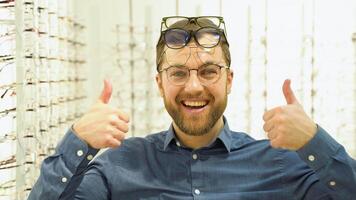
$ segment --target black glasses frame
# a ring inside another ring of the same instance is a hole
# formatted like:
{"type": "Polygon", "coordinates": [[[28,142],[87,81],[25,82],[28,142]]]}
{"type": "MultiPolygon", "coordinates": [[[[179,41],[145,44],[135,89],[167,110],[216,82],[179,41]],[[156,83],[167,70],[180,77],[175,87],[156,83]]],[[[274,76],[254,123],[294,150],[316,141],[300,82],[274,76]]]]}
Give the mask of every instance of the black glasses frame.
{"type": "MultiPolygon", "coordinates": [[[[196,17],[176,16],[169,16],[167,17],[163,17],[161,23],[161,36],[159,37],[163,37],[165,44],[167,44],[166,42],[165,35],[169,30],[174,29],[179,29],[184,30],[190,33],[190,37],[188,41],[189,42],[191,38],[192,33],[196,32],[203,28],[213,28],[218,30],[220,34],[219,42],[216,44],[219,44],[221,39],[221,36],[227,37],[225,23],[223,17],[219,16],[202,16],[196,17]],[[178,22],[180,18],[182,20],[186,19],[186,24],[184,24],[180,27],[170,28],[167,24],[167,20],[171,19],[175,18],[179,19],[177,20],[178,22]],[[199,23],[199,19],[209,19],[213,18],[217,19],[219,23],[216,27],[203,25],[199,23]],[[191,22],[192,21],[194,21],[197,25],[202,27],[195,31],[188,31],[183,27],[185,26],[191,22]],[[223,25],[223,29],[219,27],[221,27],[221,25],[223,25]],[[165,28],[167,30],[162,30],[165,28]]],[[[212,48],[218,46],[216,45],[215,46],[209,47],[204,47],[207,48],[212,48]]],[[[227,41],[227,39],[226,38],[226,43],[229,45],[227,41]]],[[[178,48],[172,48],[175,49],[180,49],[178,48]]],[[[196,40],[195,35],[194,38],[196,40]]],[[[201,46],[198,42],[197,43],[201,46]]],[[[185,46],[181,47],[182,48],[185,46]]]]}
{"type": "MultiPolygon", "coordinates": [[[[219,23],[217,27],[220,28],[221,24],[223,24],[224,25],[224,29],[225,31],[225,23],[223,17],[219,16],[203,16],[195,17],[177,16],[167,16],[169,17],[164,17],[162,18],[161,27],[161,32],[164,24],[165,28],[169,28],[169,26],[167,24],[167,20],[170,19],[174,18],[181,19],[187,19],[187,23],[182,26],[184,26],[188,24],[192,21],[196,21],[194,22],[201,27],[206,27],[203,25],[199,24],[199,19],[204,19],[215,18],[219,20],[219,23]]],[[[214,28],[216,28],[215,26],[214,28]]]]}
{"type": "Polygon", "coordinates": [[[176,28],[168,29],[164,31],[162,31],[162,34],[164,42],[167,46],[168,47],[172,49],[179,49],[183,48],[188,44],[192,37],[193,37],[195,41],[196,41],[199,46],[206,48],[212,48],[218,46],[221,40],[221,38],[224,33],[224,31],[220,29],[212,27],[202,27],[195,31],[190,30],[190,31],[180,28],[176,28]],[[204,30],[205,29],[215,29],[219,34],[219,39],[217,43],[215,45],[211,46],[205,46],[199,43],[199,40],[196,38],[196,34],[200,31],[204,30]],[[168,31],[172,31],[174,30],[181,30],[186,32],[189,36],[187,40],[185,41],[184,45],[179,47],[175,48],[171,46],[169,46],[166,40],[166,33],[170,32],[168,31]]]}

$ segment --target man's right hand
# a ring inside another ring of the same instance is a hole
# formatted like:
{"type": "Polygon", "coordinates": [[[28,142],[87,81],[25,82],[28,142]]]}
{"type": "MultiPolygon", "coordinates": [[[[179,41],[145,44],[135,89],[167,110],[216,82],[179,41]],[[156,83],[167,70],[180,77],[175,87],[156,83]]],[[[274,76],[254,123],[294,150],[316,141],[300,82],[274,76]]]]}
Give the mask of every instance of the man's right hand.
{"type": "Polygon", "coordinates": [[[89,111],[80,118],[73,126],[74,131],[77,136],[88,144],[95,149],[99,149],[108,147],[112,147],[112,148],[120,146],[126,135],[124,134],[128,132],[129,122],[129,116],[118,109],[108,105],[112,92],[112,86],[110,82],[104,79],[104,88],[98,101],[91,107],[89,111]]]}

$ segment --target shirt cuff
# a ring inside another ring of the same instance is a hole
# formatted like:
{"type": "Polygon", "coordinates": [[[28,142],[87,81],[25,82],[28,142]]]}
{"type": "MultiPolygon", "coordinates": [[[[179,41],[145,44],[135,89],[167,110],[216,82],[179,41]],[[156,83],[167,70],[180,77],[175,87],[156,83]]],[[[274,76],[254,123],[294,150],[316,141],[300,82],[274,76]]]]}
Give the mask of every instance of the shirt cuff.
{"type": "Polygon", "coordinates": [[[312,169],[316,171],[326,165],[332,158],[336,153],[339,148],[341,148],[341,145],[336,141],[322,128],[318,125],[317,126],[317,132],[315,136],[305,145],[300,149],[297,152],[301,159],[309,165],[312,169]]]}
{"type": "Polygon", "coordinates": [[[85,142],[78,137],[77,136],[74,131],[72,127],[67,131],[67,132],[62,140],[58,145],[56,148],[56,154],[57,154],[61,155],[66,164],[68,168],[72,173],[76,172],[78,167],[80,166],[84,166],[88,165],[88,164],[98,152],[99,150],[91,147],[85,142]]]}

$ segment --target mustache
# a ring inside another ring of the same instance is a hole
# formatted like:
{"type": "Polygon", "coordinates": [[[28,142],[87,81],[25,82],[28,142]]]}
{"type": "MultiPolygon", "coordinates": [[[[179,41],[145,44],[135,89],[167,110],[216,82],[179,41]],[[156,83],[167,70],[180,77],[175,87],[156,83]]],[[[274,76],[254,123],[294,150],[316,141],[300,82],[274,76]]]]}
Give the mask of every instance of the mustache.
{"type": "Polygon", "coordinates": [[[184,93],[177,95],[176,100],[177,103],[180,103],[184,98],[184,100],[191,99],[202,99],[211,101],[214,100],[214,96],[211,94],[210,93],[206,94],[202,94],[196,95],[187,93],[184,93]]]}

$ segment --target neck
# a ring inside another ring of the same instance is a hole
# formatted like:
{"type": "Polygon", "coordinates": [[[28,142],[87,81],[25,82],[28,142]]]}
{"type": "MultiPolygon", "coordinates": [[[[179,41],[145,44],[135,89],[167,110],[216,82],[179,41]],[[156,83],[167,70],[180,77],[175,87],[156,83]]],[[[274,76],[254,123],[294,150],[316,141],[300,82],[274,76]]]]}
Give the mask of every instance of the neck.
{"type": "Polygon", "coordinates": [[[203,147],[205,147],[212,143],[217,137],[221,130],[224,126],[223,118],[221,117],[215,124],[211,130],[203,135],[199,136],[195,136],[189,135],[180,130],[177,125],[173,122],[173,124],[174,130],[179,141],[183,146],[193,149],[197,149],[203,147]]]}

